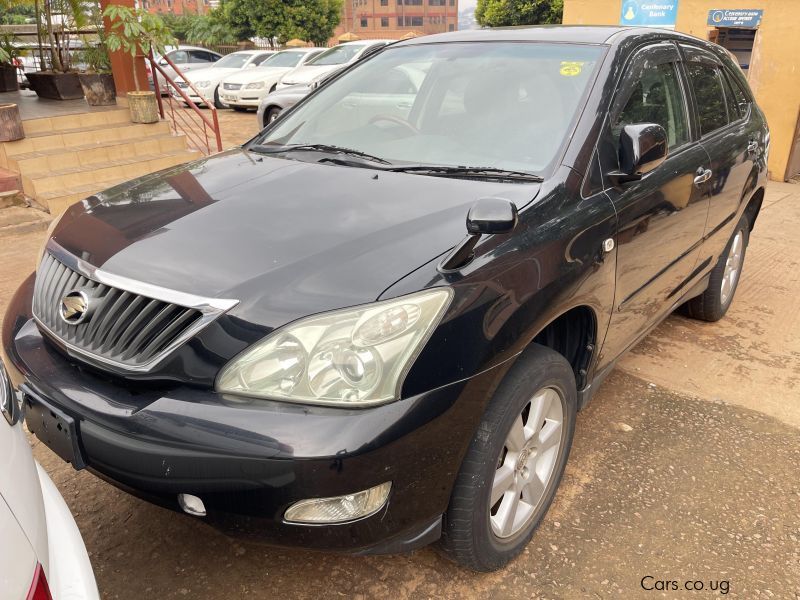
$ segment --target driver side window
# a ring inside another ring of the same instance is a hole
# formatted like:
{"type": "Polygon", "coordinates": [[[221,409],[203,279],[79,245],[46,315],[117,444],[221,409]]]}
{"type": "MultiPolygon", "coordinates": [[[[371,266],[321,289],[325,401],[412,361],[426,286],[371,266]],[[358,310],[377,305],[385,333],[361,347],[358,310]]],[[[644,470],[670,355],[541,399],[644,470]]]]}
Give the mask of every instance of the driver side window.
{"type": "Polygon", "coordinates": [[[624,126],[637,123],[654,123],[660,125],[665,129],[670,150],[678,147],[689,141],[689,132],[686,111],[675,63],[664,63],[658,64],[646,63],[624,107],[612,122],[612,131],[615,140],[619,140],[619,136],[624,126]]]}

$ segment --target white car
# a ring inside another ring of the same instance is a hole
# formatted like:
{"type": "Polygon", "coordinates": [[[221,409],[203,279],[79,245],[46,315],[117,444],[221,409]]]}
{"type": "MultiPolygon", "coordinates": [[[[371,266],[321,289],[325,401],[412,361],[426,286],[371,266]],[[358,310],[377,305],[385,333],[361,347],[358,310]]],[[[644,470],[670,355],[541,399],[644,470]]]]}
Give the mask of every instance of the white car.
{"type": "Polygon", "coordinates": [[[98,600],[99,596],[90,561],[77,526],[66,504],[53,483],[42,468],[34,459],[20,421],[21,409],[4,368],[0,361],[0,405],[3,415],[0,419],[0,566],[0,597],[4,600],[46,599],[59,600],[98,600]]]}
{"type": "Polygon", "coordinates": [[[209,67],[192,71],[177,79],[176,83],[195,104],[205,105],[205,99],[212,101],[217,108],[224,108],[219,96],[219,84],[227,77],[246,69],[255,68],[276,53],[269,50],[247,50],[230,53],[209,67]],[[186,84],[188,80],[193,85],[194,90],[186,84]],[[200,92],[199,96],[195,91],[200,92]]]}
{"type": "Polygon", "coordinates": [[[369,51],[382,47],[397,40],[366,40],[343,43],[331,48],[285,74],[277,85],[277,89],[298,85],[309,85],[314,81],[322,78],[329,73],[354,62],[369,51]]]}
{"type": "Polygon", "coordinates": [[[276,88],[278,82],[282,76],[296,67],[303,64],[324,52],[324,48],[299,48],[280,51],[266,60],[257,68],[237,73],[225,78],[222,82],[220,93],[222,102],[235,110],[245,110],[251,108],[257,108],[264,97],[276,88]]]}
{"type": "MultiPolygon", "coordinates": [[[[205,69],[222,58],[221,54],[204,48],[193,46],[181,45],[177,47],[167,47],[167,51],[164,56],[169,58],[175,64],[182,74],[194,70],[205,69]]],[[[155,58],[161,69],[174,81],[179,76],[163,56],[157,55],[155,58]]],[[[149,64],[145,64],[150,87],[153,88],[153,75],[149,64]]],[[[162,95],[168,95],[163,77],[158,77],[162,95]]]]}

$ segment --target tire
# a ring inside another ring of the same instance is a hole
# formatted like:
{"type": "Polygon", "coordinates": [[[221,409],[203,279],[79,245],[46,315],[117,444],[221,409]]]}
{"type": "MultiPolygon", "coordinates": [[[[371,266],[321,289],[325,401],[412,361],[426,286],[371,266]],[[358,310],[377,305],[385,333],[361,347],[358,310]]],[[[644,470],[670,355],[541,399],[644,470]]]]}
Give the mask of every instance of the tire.
{"type": "Polygon", "coordinates": [[[746,215],[741,218],[724,250],[711,272],[707,289],[700,295],[691,299],[681,306],[680,311],[684,315],[694,319],[710,322],[715,322],[721,319],[727,312],[731,304],[740,280],[749,238],[750,226],[748,217],[746,215]]]}
{"type": "Polygon", "coordinates": [[[278,118],[278,117],[282,111],[282,109],[278,107],[271,107],[265,112],[264,119],[264,128],[273,121],[278,118]]]}
{"type": "Polygon", "coordinates": [[[214,91],[214,97],[213,99],[215,108],[220,109],[226,108],[225,107],[225,105],[220,101],[219,96],[219,91],[217,86],[214,91]]]}
{"type": "Polygon", "coordinates": [[[577,407],[577,395],[574,374],[570,365],[563,356],[546,347],[536,345],[530,347],[509,372],[489,403],[467,452],[456,480],[445,516],[440,548],[446,557],[469,569],[486,573],[500,568],[520,553],[528,543],[552,502],[564,471],[573,439],[577,407]],[[558,445],[549,444],[543,453],[535,452],[536,442],[544,432],[551,442],[557,435],[558,445]],[[512,426],[525,439],[526,428],[531,439],[524,443],[512,442],[512,426]],[[516,520],[503,518],[512,506],[518,507],[516,520]],[[531,424],[538,414],[542,415],[541,428],[531,424]],[[500,494],[499,499],[492,503],[493,486],[500,494]],[[514,502],[521,490],[526,501],[514,502]],[[528,460],[518,461],[520,455],[529,456],[528,460]]]}
{"type": "Polygon", "coordinates": [[[246,107],[240,106],[231,105],[231,107],[234,111],[241,112],[247,112],[248,109],[246,107]]]}

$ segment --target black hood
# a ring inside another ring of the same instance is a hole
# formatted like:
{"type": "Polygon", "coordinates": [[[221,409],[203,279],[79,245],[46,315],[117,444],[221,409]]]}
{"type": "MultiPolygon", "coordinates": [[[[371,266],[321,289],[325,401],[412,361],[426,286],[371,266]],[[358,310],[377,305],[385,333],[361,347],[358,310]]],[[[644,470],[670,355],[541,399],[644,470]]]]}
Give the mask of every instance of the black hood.
{"type": "Polygon", "coordinates": [[[112,188],[68,209],[53,235],[62,247],[104,271],[176,290],[209,297],[236,299],[241,302],[231,313],[251,322],[273,327],[305,315],[375,300],[392,283],[451,248],[466,234],[465,219],[469,207],[484,196],[502,196],[522,207],[536,195],[539,185],[478,182],[313,163],[263,156],[238,149],[204,160],[173,168],[112,188]]]}

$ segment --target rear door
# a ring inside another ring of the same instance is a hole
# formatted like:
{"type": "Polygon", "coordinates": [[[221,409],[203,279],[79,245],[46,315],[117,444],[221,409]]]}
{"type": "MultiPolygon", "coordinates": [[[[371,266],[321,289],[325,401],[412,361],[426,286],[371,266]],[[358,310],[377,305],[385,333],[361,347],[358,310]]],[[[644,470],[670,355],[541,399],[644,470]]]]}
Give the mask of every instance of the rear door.
{"type": "Polygon", "coordinates": [[[617,210],[619,226],[616,238],[617,274],[614,311],[604,345],[604,354],[610,361],[624,351],[665,314],[692,280],[708,212],[708,199],[704,185],[695,183],[696,178],[708,168],[709,160],[703,148],[697,143],[688,102],[689,98],[680,65],[680,55],[674,43],[664,42],[640,48],[629,60],[614,98],[599,146],[603,174],[619,169],[620,132],[625,125],[640,123],[657,123],[666,129],[669,147],[667,160],[640,180],[620,184],[606,178],[606,192],[617,210]]]}
{"type": "Polygon", "coordinates": [[[750,176],[755,177],[754,161],[763,150],[760,146],[758,128],[751,118],[751,106],[738,84],[718,58],[711,53],[692,45],[682,45],[681,49],[685,57],[684,65],[696,107],[697,123],[701,144],[709,156],[711,174],[707,184],[710,195],[710,207],[705,234],[707,241],[704,245],[701,260],[713,261],[724,249],[735,225],[734,221],[750,176]]]}

